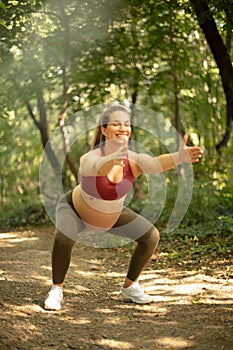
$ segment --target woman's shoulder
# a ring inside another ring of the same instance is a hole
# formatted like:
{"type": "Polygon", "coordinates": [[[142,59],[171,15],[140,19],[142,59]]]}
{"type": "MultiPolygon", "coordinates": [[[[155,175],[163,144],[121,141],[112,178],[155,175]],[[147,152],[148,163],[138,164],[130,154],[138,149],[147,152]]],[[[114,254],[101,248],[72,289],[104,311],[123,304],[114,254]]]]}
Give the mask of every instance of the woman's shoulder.
{"type": "Polygon", "coordinates": [[[134,151],[130,150],[128,150],[128,156],[129,160],[135,161],[136,160],[137,160],[138,155],[139,154],[134,151]]]}
{"type": "Polygon", "coordinates": [[[83,154],[80,158],[80,170],[86,168],[86,166],[90,166],[94,162],[100,157],[100,153],[101,154],[99,149],[95,149],[88,151],[89,152],[83,154]]]}
{"type": "Polygon", "coordinates": [[[100,148],[95,148],[97,149],[92,149],[85,153],[80,157],[83,159],[85,159],[89,157],[98,156],[102,153],[101,152],[100,148]]]}

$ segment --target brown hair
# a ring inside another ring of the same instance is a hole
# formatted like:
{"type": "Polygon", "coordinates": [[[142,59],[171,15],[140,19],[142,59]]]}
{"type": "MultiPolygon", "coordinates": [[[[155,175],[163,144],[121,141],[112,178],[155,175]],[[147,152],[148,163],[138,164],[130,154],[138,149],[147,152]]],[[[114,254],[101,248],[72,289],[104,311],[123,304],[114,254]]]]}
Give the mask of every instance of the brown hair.
{"type": "Polygon", "coordinates": [[[124,106],[119,104],[117,105],[113,105],[104,111],[100,119],[97,127],[96,128],[94,137],[93,144],[92,148],[95,148],[99,146],[100,144],[105,142],[105,135],[102,134],[101,128],[102,126],[106,128],[108,124],[110,117],[111,114],[116,111],[123,111],[129,114],[131,118],[131,114],[130,111],[124,106]]]}

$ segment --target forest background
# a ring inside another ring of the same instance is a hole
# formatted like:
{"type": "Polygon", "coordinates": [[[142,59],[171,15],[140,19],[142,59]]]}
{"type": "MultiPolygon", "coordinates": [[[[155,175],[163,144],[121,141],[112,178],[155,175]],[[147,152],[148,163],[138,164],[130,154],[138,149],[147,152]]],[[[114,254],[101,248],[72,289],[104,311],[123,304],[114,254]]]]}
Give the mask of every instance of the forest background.
{"type": "MultiPolygon", "coordinates": [[[[64,190],[74,187],[78,180],[78,167],[80,155],[91,147],[92,130],[87,130],[76,146],[69,149],[69,134],[66,127],[71,117],[90,107],[118,101],[122,104],[126,101],[134,106],[143,106],[162,116],[169,125],[173,125],[180,135],[188,134],[190,144],[202,146],[204,153],[203,158],[199,164],[194,166],[194,183],[191,203],[181,224],[171,232],[161,235],[166,240],[179,239],[195,252],[230,252],[233,245],[233,174],[232,157],[233,81],[232,50],[233,6],[230,0],[219,1],[183,0],[166,1],[108,0],[67,1],[59,0],[40,0],[22,1],[11,0],[0,2],[1,19],[0,28],[0,71],[1,75],[0,96],[1,109],[0,116],[0,228],[42,224],[48,224],[50,221],[42,203],[39,182],[39,170],[44,150],[48,161],[55,173],[61,166],[64,190]],[[58,129],[60,134],[63,150],[66,155],[64,164],[60,164],[50,137],[58,129]]],[[[166,173],[167,193],[166,204],[157,224],[161,232],[165,227],[176,200],[178,179],[174,170],[166,173]]],[[[139,128],[136,141],[148,147],[156,155],[166,150],[166,144],[162,144],[149,132],[139,128]]],[[[130,206],[139,211],[144,207],[147,188],[145,177],[137,181],[135,193],[130,206]]]]}

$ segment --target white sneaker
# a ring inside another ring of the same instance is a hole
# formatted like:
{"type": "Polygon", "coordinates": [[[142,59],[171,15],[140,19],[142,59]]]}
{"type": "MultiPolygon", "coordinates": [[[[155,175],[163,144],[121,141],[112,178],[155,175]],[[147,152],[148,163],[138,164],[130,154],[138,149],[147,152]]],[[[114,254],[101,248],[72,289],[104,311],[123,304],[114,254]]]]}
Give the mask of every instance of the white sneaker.
{"type": "Polygon", "coordinates": [[[145,304],[150,303],[155,301],[154,297],[150,295],[144,293],[143,287],[142,289],[137,281],[136,283],[135,283],[131,286],[127,288],[124,288],[122,285],[121,292],[121,300],[127,302],[132,302],[140,304],[145,304]]]}
{"type": "Polygon", "coordinates": [[[44,303],[44,308],[47,310],[59,310],[61,309],[61,305],[63,298],[63,291],[62,287],[56,286],[52,286],[52,287],[48,294],[44,303]]]}

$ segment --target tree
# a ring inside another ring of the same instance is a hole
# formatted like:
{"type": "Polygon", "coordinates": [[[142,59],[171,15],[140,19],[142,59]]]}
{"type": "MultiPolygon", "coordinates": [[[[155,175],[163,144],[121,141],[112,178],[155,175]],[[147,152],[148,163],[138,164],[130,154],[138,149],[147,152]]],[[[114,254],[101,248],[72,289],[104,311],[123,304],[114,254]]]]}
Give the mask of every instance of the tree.
{"type": "Polygon", "coordinates": [[[49,138],[49,129],[46,109],[45,104],[44,93],[45,85],[43,85],[41,77],[43,70],[44,63],[40,57],[36,61],[34,58],[35,53],[30,41],[36,39],[33,30],[32,15],[38,12],[43,4],[43,1],[34,0],[30,2],[18,2],[4,1],[5,11],[3,16],[6,27],[2,29],[1,37],[4,44],[1,52],[2,62],[2,69],[4,80],[4,86],[8,86],[15,93],[9,93],[5,102],[8,109],[10,109],[10,105],[15,106],[15,100],[20,101],[20,106],[25,106],[31,119],[40,132],[42,144],[47,154],[56,173],[60,167],[59,162],[51,146],[49,138]],[[25,36],[26,31],[30,28],[30,36],[25,36]]]}
{"type": "MultiPolygon", "coordinates": [[[[204,0],[191,0],[191,2],[194,6],[198,21],[205,35],[207,41],[210,47],[219,70],[225,95],[226,101],[226,126],[225,133],[222,139],[216,146],[216,147],[219,152],[222,146],[226,146],[229,140],[232,129],[233,111],[233,68],[231,60],[230,52],[228,50],[230,46],[228,43],[228,45],[224,44],[223,40],[216,25],[212,12],[209,7],[207,2],[204,0]]],[[[231,25],[232,29],[232,2],[230,5],[230,1],[225,0],[223,4],[227,17],[229,20],[228,25],[231,25]]],[[[228,33],[228,41],[229,39],[229,35],[228,33]]],[[[218,4],[216,1],[217,6],[218,8],[218,4]]]]}
{"type": "MultiPolygon", "coordinates": [[[[66,120],[80,109],[100,103],[126,99],[131,102],[146,105],[165,115],[182,134],[187,129],[206,142],[208,147],[213,147],[215,140],[220,138],[222,127],[222,117],[214,118],[214,105],[203,87],[207,83],[218,96],[219,110],[222,109],[223,98],[218,76],[211,69],[207,71],[203,65],[209,55],[206,42],[196,34],[199,29],[197,22],[186,9],[187,1],[143,1],[135,0],[123,1],[91,0],[83,2],[58,0],[48,1],[37,0],[20,2],[4,0],[6,9],[3,13],[3,19],[8,29],[1,27],[1,51],[2,63],[0,67],[2,80],[0,97],[2,110],[20,109],[20,118],[24,119],[29,116],[40,133],[43,147],[48,144],[50,132],[59,124],[63,136],[65,151],[68,162],[72,163],[69,152],[69,141],[65,128],[66,120]],[[208,142],[210,129],[215,129],[215,137],[208,142]]],[[[45,149],[55,168],[61,166],[52,159],[52,146],[45,149]]],[[[230,28],[231,18],[225,15],[228,19],[228,28],[230,28]]],[[[77,176],[76,165],[71,172],[77,176]]],[[[230,34],[228,34],[228,47],[230,47],[230,34]]],[[[210,59],[210,67],[215,60],[210,59]]]]}

